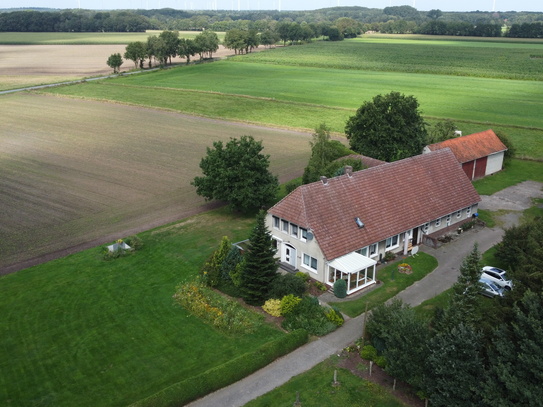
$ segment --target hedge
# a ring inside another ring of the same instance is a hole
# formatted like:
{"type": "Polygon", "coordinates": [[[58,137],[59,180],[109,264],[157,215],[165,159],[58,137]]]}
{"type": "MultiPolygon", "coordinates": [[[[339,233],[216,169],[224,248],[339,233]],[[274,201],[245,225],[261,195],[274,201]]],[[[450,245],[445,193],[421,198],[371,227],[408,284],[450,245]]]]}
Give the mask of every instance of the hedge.
{"type": "Polygon", "coordinates": [[[291,352],[308,341],[308,333],[303,329],[293,331],[283,337],[265,344],[255,351],[244,354],[221,365],[215,367],[199,375],[187,379],[170,386],[151,396],[130,405],[130,407],[175,407],[183,405],[233,383],[247,376],[265,366],[280,357],[291,352]]]}

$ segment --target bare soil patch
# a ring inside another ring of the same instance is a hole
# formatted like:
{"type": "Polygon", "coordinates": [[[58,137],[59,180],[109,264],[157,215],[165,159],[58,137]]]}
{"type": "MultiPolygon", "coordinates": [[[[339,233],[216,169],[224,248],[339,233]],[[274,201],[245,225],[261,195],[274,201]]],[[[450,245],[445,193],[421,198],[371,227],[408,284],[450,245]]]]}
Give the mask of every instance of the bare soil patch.
{"type": "Polygon", "coordinates": [[[271,155],[271,169],[282,181],[301,174],[309,154],[309,134],[232,123],[131,106],[28,94],[11,94],[0,97],[3,114],[0,120],[0,191],[0,233],[4,240],[0,248],[0,275],[85,248],[94,246],[175,221],[212,207],[196,194],[189,182],[200,173],[199,162],[213,141],[249,135],[263,141],[265,152],[271,155]]]}
{"type": "MultiPolygon", "coordinates": [[[[88,77],[107,75],[112,73],[112,69],[108,67],[106,62],[109,56],[114,53],[124,54],[126,45],[0,45],[0,90],[14,89],[34,85],[82,79],[88,77]]],[[[234,54],[233,50],[229,50],[221,45],[213,57],[222,58],[234,54]]],[[[126,59],[121,67],[121,72],[135,69],[134,63],[126,59]]],[[[187,61],[183,58],[176,57],[172,59],[172,64],[182,64],[187,61]]],[[[264,50],[261,46],[258,50],[264,50]]]]}

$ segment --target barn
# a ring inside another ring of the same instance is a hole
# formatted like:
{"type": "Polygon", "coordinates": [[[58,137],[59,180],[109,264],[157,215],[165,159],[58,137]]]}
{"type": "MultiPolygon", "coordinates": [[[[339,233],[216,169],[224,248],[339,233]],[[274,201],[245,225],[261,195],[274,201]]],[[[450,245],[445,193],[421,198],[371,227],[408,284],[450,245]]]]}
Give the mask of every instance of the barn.
{"type": "Polygon", "coordinates": [[[429,145],[424,148],[423,153],[427,153],[449,147],[457,159],[461,164],[464,171],[470,180],[478,179],[497,172],[501,170],[503,166],[504,154],[507,148],[493,131],[489,129],[485,131],[451,139],[442,142],[429,145]]]}

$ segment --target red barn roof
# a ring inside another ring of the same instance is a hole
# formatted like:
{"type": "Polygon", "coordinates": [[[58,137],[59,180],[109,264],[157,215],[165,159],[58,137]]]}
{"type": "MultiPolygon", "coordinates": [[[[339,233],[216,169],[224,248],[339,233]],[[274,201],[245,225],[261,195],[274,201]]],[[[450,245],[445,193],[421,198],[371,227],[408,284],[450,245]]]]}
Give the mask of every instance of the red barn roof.
{"type": "Polygon", "coordinates": [[[487,130],[482,132],[472,134],[451,139],[438,143],[432,144],[427,146],[430,151],[434,151],[445,148],[450,148],[460,163],[464,163],[499,152],[507,150],[507,148],[496,135],[492,130],[487,130]]]}
{"type": "Polygon", "coordinates": [[[331,260],[379,241],[422,225],[430,221],[470,206],[480,201],[479,196],[465,174],[451,150],[447,148],[433,152],[382,165],[334,178],[301,186],[271,208],[269,213],[297,224],[305,229],[311,229],[325,257],[331,260]],[[358,217],[364,223],[364,227],[359,228],[354,220],[358,217]]]}

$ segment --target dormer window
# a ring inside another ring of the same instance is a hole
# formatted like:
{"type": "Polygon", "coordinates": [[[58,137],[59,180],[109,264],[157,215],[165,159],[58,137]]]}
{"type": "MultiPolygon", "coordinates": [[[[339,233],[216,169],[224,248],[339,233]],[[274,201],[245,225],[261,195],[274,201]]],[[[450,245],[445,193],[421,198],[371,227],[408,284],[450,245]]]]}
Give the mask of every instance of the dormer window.
{"type": "Polygon", "coordinates": [[[359,217],[354,218],[355,222],[359,228],[363,228],[364,226],[364,224],[359,217]]]}
{"type": "Polygon", "coordinates": [[[298,226],[294,224],[290,224],[291,228],[291,235],[297,238],[298,238],[298,226]]]}

